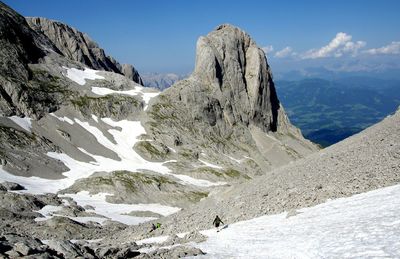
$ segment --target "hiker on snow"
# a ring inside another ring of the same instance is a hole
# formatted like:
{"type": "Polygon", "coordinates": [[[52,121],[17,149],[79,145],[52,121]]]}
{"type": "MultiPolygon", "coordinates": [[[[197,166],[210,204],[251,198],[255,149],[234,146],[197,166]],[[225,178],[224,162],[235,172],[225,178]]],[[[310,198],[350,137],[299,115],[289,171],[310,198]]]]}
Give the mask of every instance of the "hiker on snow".
{"type": "Polygon", "coordinates": [[[213,224],[217,229],[219,227],[221,223],[224,224],[221,219],[220,219],[218,215],[217,215],[213,222],[213,224]]]}

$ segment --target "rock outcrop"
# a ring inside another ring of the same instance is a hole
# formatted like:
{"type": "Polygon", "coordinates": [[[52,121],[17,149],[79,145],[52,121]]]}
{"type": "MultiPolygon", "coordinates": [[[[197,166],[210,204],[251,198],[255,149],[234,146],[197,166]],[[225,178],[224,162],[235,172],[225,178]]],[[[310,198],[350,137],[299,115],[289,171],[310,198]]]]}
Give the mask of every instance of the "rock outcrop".
{"type": "Polygon", "coordinates": [[[113,58],[107,55],[103,49],[86,34],[81,32],[70,26],[60,22],[40,17],[27,17],[26,19],[31,28],[38,32],[45,34],[53,43],[64,56],[70,59],[84,64],[93,69],[109,71],[125,75],[127,77],[137,83],[142,85],[143,83],[138,71],[131,65],[126,64],[122,65],[113,58]]]}
{"type": "Polygon", "coordinates": [[[315,146],[303,138],[299,130],[290,123],[278,99],[272,78],[271,72],[264,53],[250,37],[247,33],[233,26],[224,24],[220,26],[206,36],[200,37],[197,43],[196,65],[193,74],[188,78],[178,82],[166,90],[157,97],[148,112],[152,121],[148,125],[156,139],[162,139],[167,146],[181,146],[177,149],[187,149],[199,154],[207,149],[217,153],[235,154],[240,157],[247,156],[252,157],[260,168],[251,168],[252,174],[270,169],[279,166],[317,150],[315,146]]]}
{"type": "Polygon", "coordinates": [[[277,131],[279,127],[284,128],[288,122],[283,119],[278,125],[278,116],[285,116],[281,108],[276,93],[269,66],[264,53],[249,36],[243,31],[230,25],[225,24],[218,27],[212,32],[204,37],[200,37],[197,43],[196,63],[193,77],[207,87],[213,92],[213,98],[208,106],[212,121],[216,120],[212,117],[221,116],[221,119],[227,122],[232,126],[238,123],[244,124],[245,126],[254,125],[266,132],[271,131],[277,131]]]}

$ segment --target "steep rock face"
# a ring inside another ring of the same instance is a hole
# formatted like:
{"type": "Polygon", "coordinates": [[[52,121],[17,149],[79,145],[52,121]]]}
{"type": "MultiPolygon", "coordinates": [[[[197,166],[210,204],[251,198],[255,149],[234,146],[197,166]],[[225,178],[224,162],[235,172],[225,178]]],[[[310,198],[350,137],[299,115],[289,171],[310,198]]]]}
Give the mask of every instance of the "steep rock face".
{"type": "MultiPolygon", "coordinates": [[[[46,56],[48,52],[58,53],[57,48],[43,35],[32,30],[28,25],[24,18],[4,4],[0,2],[0,45],[1,47],[0,54],[0,115],[8,116],[16,114],[29,114],[34,112],[31,106],[32,100],[37,99],[46,100],[48,93],[44,94],[37,92],[34,94],[29,91],[29,86],[28,81],[35,77],[34,72],[29,68],[28,64],[37,63],[46,56]]],[[[41,106],[38,110],[45,108],[41,106]]]]}
{"type": "Polygon", "coordinates": [[[214,97],[218,100],[218,105],[223,112],[223,116],[230,124],[241,123],[248,125],[252,124],[257,126],[266,131],[277,131],[278,123],[278,113],[284,113],[281,110],[268,64],[264,53],[246,33],[230,25],[221,25],[214,31],[204,37],[200,37],[197,43],[197,51],[194,77],[198,78],[203,84],[208,86],[215,93],[214,97]]]}
{"type": "Polygon", "coordinates": [[[46,35],[63,54],[63,55],[72,60],[80,62],[91,68],[98,70],[102,70],[114,72],[124,75],[130,79],[140,84],[143,84],[139,74],[136,69],[134,69],[132,65],[122,65],[113,58],[109,56],[107,56],[103,49],[86,34],[79,31],[63,23],[40,17],[28,17],[26,19],[28,23],[35,31],[40,32],[46,35]]]}
{"type": "Polygon", "coordinates": [[[120,69],[120,70],[124,76],[125,75],[128,78],[141,85],[143,85],[143,81],[138,72],[132,65],[128,64],[123,64],[120,69]]]}

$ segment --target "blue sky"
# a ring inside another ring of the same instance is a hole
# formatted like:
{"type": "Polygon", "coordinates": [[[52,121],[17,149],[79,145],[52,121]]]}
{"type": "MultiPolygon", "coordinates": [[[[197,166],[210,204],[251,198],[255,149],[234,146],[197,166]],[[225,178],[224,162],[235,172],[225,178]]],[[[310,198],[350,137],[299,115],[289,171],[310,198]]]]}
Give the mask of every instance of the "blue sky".
{"type": "Polygon", "coordinates": [[[131,63],[142,72],[165,72],[186,73],[192,70],[195,58],[195,46],[198,36],[206,34],[220,24],[230,23],[247,31],[266,52],[273,69],[291,69],[304,63],[312,65],[314,61],[320,66],[339,61],[353,62],[352,59],[367,60],[371,57],[383,56],[379,62],[399,63],[400,41],[400,0],[349,0],[325,1],[321,0],[287,1],[216,1],[190,1],[186,0],[166,1],[133,1],[73,0],[63,1],[47,0],[35,1],[7,0],[3,1],[25,16],[41,16],[61,21],[89,34],[108,53],[123,63],[131,63]]]}

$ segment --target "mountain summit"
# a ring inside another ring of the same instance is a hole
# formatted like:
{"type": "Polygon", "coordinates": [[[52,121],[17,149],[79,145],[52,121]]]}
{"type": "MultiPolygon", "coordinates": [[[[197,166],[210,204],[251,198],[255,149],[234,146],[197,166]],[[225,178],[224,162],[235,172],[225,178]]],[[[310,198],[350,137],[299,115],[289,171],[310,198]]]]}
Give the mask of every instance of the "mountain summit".
{"type": "Polygon", "coordinates": [[[132,65],[126,64],[122,65],[112,57],[107,55],[104,50],[85,33],[83,33],[72,27],[63,23],[45,18],[41,17],[27,17],[26,19],[30,27],[34,30],[47,36],[63,55],[68,58],[82,63],[93,69],[100,70],[109,71],[125,75],[127,77],[137,83],[143,85],[142,80],[137,70],[132,65]]]}
{"type": "Polygon", "coordinates": [[[225,120],[231,125],[238,123],[242,123],[246,125],[254,124],[265,131],[277,131],[278,125],[278,116],[283,116],[284,114],[280,107],[279,101],[277,97],[269,66],[264,53],[249,36],[248,34],[238,28],[228,24],[223,24],[207,35],[198,39],[195,70],[193,76],[199,80],[202,84],[206,85],[215,93],[214,97],[219,101],[214,109],[220,109],[225,120]]]}
{"type": "Polygon", "coordinates": [[[264,53],[250,37],[247,33],[231,25],[223,24],[207,35],[199,38],[197,44],[195,70],[189,78],[179,81],[153,100],[148,112],[153,121],[149,123],[149,131],[153,133],[167,145],[173,145],[180,142],[187,149],[200,154],[202,149],[211,149],[217,154],[222,150],[235,156],[249,156],[254,158],[260,167],[252,170],[261,172],[284,164],[316,150],[315,146],[303,138],[299,130],[290,123],[278,99],[272,78],[271,72],[264,53]]]}

